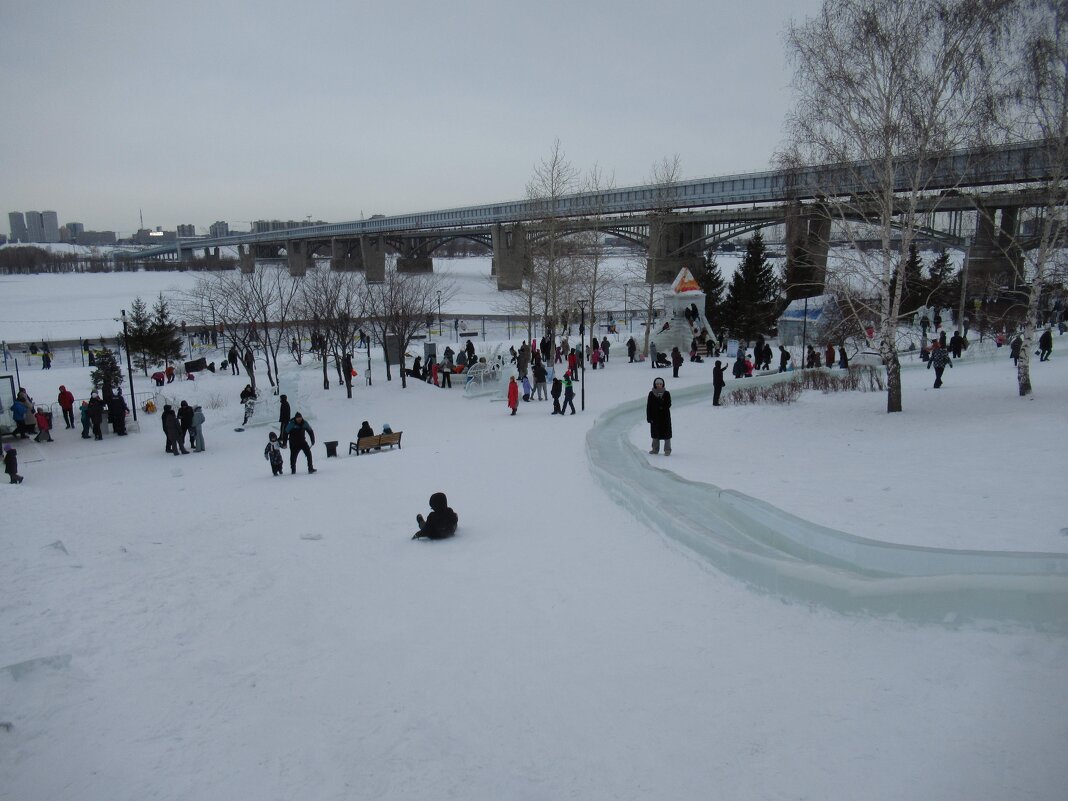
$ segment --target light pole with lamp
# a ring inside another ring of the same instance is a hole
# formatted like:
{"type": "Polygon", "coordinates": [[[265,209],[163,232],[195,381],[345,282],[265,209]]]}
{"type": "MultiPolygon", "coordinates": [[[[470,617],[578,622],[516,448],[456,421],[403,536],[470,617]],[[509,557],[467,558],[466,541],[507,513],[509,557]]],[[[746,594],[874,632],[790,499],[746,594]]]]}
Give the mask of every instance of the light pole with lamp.
{"type": "Polygon", "coordinates": [[[126,312],[123,308],[121,311],[121,318],[123,327],[124,343],[124,347],[126,351],[126,357],[128,369],[130,400],[130,405],[133,413],[133,417],[136,422],[137,418],[137,404],[133,384],[132,364],[128,339],[128,326],[126,312]]]}
{"type": "Polygon", "coordinates": [[[439,339],[442,335],[443,327],[443,322],[441,312],[441,292],[440,289],[437,293],[438,321],[439,326],[438,331],[439,339]]]}
{"type": "Polygon", "coordinates": [[[585,406],[585,352],[586,348],[585,337],[585,307],[586,301],[583,299],[579,301],[580,311],[580,354],[581,366],[580,370],[582,378],[580,382],[581,386],[580,390],[581,396],[581,408],[584,412],[585,406]]]}

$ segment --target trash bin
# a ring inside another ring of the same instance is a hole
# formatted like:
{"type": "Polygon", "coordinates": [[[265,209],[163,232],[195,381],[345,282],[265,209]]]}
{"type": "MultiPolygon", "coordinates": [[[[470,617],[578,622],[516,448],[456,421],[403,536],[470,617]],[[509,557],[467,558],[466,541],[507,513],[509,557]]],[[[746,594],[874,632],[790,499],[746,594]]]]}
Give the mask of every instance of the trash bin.
{"type": "Polygon", "coordinates": [[[338,441],[326,441],[324,443],[326,450],[326,454],[327,458],[337,457],[338,441]]]}

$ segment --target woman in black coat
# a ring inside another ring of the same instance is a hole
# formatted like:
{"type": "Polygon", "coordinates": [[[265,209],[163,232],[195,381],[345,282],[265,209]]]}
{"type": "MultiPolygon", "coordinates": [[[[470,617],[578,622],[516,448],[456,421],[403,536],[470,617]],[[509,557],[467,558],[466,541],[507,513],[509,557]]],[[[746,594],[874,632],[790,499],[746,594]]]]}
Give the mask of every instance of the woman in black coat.
{"type": "Polygon", "coordinates": [[[647,421],[650,425],[650,434],[652,441],[651,454],[658,454],[660,449],[660,441],[664,439],[664,455],[670,455],[672,431],[670,410],[671,406],[671,395],[665,388],[665,381],[659,377],[654,380],[652,390],[648,393],[647,406],[647,421]]]}

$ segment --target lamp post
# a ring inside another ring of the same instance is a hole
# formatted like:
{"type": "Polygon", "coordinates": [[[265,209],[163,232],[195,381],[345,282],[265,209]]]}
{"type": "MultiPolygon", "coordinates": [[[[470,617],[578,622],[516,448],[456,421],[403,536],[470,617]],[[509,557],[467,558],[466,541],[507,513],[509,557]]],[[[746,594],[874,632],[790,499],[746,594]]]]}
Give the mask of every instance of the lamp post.
{"type": "Polygon", "coordinates": [[[438,314],[439,330],[438,328],[439,339],[442,335],[443,323],[441,312],[441,294],[440,289],[437,293],[437,300],[438,314]]]}
{"type": "Polygon", "coordinates": [[[579,301],[580,311],[580,354],[581,366],[580,370],[582,377],[580,382],[581,386],[580,390],[581,396],[581,408],[584,412],[585,406],[585,352],[586,348],[585,337],[585,307],[586,301],[584,299],[579,301]]]}
{"type": "Polygon", "coordinates": [[[629,320],[627,313],[627,300],[628,286],[624,283],[624,316],[628,321],[628,330],[630,330],[629,320]]]}
{"type": "Polygon", "coordinates": [[[134,420],[137,421],[137,404],[133,384],[132,364],[128,339],[128,326],[126,312],[123,308],[121,312],[124,340],[124,347],[126,351],[126,356],[128,371],[130,399],[130,403],[134,420]]]}

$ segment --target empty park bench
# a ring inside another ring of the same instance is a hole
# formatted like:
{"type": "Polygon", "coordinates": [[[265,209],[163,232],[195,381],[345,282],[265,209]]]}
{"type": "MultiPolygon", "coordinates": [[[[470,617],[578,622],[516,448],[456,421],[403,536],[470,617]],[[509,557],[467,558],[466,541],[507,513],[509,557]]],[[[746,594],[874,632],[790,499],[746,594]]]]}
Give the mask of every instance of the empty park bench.
{"type": "Polygon", "coordinates": [[[349,449],[350,456],[354,453],[358,454],[374,450],[379,450],[383,447],[388,445],[391,449],[395,444],[399,449],[401,446],[401,439],[403,432],[393,432],[359,438],[356,442],[350,442],[349,449]]]}

